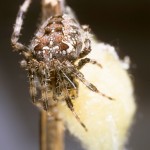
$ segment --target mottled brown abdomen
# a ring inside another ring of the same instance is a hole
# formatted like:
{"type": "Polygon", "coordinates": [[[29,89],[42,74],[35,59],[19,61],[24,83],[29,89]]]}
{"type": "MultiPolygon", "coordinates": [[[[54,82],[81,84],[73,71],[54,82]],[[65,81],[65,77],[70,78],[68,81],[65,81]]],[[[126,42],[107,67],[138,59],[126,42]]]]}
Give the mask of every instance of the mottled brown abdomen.
{"type": "Polygon", "coordinates": [[[34,48],[34,52],[37,58],[43,61],[48,62],[51,60],[56,58],[57,59],[61,62],[65,60],[75,60],[78,56],[82,49],[82,39],[79,30],[82,30],[80,26],[76,23],[76,21],[70,18],[66,15],[62,15],[64,16],[54,16],[49,19],[48,20],[44,27],[36,34],[36,38],[31,41],[35,44],[34,48]]]}

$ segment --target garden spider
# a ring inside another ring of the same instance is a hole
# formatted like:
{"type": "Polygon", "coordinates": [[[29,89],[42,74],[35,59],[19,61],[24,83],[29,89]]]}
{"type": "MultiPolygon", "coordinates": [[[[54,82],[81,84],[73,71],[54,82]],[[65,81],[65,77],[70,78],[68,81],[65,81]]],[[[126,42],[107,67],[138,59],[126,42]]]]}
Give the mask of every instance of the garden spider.
{"type": "Polygon", "coordinates": [[[32,98],[33,103],[36,104],[46,111],[53,113],[52,109],[56,108],[58,101],[65,101],[68,107],[72,112],[75,117],[86,131],[87,129],[83,122],[82,122],[77,114],[74,109],[73,105],[72,100],[78,98],[78,82],[76,81],[81,81],[88,88],[92,91],[100,94],[108,99],[112,100],[112,98],[102,93],[91,83],[90,83],[85,79],[83,74],[79,70],[87,63],[97,64],[101,68],[103,67],[96,61],[89,58],[84,58],[91,50],[91,46],[89,36],[89,30],[87,26],[82,26],[73,18],[72,18],[67,14],[59,14],[51,16],[47,19],[44,22],[40,27],[31,41],[31,43],[28,47],[24,45],[19,42],[21,28],[22,28],[24,14],[25,14],[32,0],[25,0],[20,9],[17,16],[16,21],[11,39],[12,46],[14,50],[20,53],[24,56],[24,60],[21,62],[21,66],[25,68],[28,72],[29,81],[30,87],[30,94],[32,98]],[[79,61],[77,66],[75,65],[75,61],[79,61]]]}

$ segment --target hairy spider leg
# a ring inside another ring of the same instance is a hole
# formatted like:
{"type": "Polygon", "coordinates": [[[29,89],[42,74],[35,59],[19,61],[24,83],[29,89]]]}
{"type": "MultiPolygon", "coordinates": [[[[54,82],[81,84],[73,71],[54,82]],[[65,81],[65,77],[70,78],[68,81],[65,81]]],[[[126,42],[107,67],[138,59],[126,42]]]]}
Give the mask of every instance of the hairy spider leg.
{"type": "Polygon", "coordinates": [[[100,95],[105,97],[109,99],[109,100],[113,100],[113,98],[109,96],[108,96],[105,94],[99,91],[96,87],[96,86],[91,83],[90,83],[85,79],[83,74],[80,72],[76,70],[76,72],[74,72],[74,73],[80,81],[84,84],[92,91],[100,94],[100,95]]]}
{"type": "Polygon", "coordinates": [[[64,76],[70,83],[75,90],[76,88],[76,86],[75,85],[65,73],[61,70],[60,70],[64,76]]]}
{"type": "Polygon", "coordinates": [[[23,4],[21,6],[17,15],[16,21],[14,27],[13,33],[11,37],[11,40],[12,46],[16,51],[21,52],[22,52],[25,57],[28,57],[29,54],[29,56],[32,55],[28,52],[28,48],[21,43],[17,41],[19,41],[21,29],[23,24],[23,20],[24,16],[27,11],[30,4],[32,0],[25,0],[23,4]]]}
{"type": "Polygon", "coordinates": [[[44,110],[46,110],[47,112],[48,108],[48,90],[47,83],[46,79],[47,79],[46,75],[46,71],[47,71],[45,68],[44,64],[42,62],[40,63],[39,74],[39,78],[41,86],[40,88],[41,90],[41,99],[40,99],[43,103],[44,110]]]}
{"type": "Polygon", "coordinates": [[[89,39],[85,39],[84,43],[85,45],[84,50],[83,48],[83,52],[82,50],[81,53],[79,55],[79,59],[84,57],[90,53],[91,51],[91,41],[89,39]]]}
{"type": "MultiPolygon", "coordinates": [[[[58,101],[57,96],[56,96],[58,93],[56,92],[56,90],[58,87],[55,86],[59,83],[59,81],[58,80],[60,80],[60,75],[58,79],[59,71],[56,66],[54,66],[56,68],[53,71],[50,71],[53,77],[53,79],[52,79],[52,90],[53,92],[52,93],[53,93],[53,99],[54,101],[58,101]]],[[[60,82],[61,82],[61,81],[60,82]]]]}
{"type": "Polygon", "coordinates": [[[64,72],[66,71],[63,71],[64,66],[57,60],[57,61],[59,65],[59,67],[58,67],[60,72],[59,77],[60,75],[61,74],[64,78],[64,80],[65,78],[67,82],[68,80],[68,82],[72,87],[69,92],[69,95],[71,99],[75,99],[77,97],[78,93],[78,84],[75,80],[71,79],[71,76],[67,77],[69,76],[64,72]]]}
{"type": "Polygon", "coordinates": [[[30,87],[29,85],[30,89],[30,93],[31,97],[33,103],[36,103],[36,99],[37,91],[35,81],[35,72],[31,69],[30,69],[28,74],[29,78],[29,83],[30,87]]]}
{"type": "MultiPolygon", "coordinates": [[[[79,54],[79,58],[82,58],[89,54],[91,51],[91,43],[90,39],[86,38],[84,42],[85,47],[84,47],[83,51],[79,54]]],[[[78,63],[77,69],[81,69],[84,65],[88,63],[95,64],[101,68],[102,68],[102,65],[95,60],[88,58],[83,58],[85,59],[81,59],[78,63]]],[[[89,30],[90,30],[88,26],[82,26],[82,28],[85,32],[85,33],[88,38],[89,30]]]]}
{"type": "Polygon", "coordinates": [[[79,116],[77,114],[74,109],[73,104],[71,100],[68,92],[67,87],[64,81],[66,78],[62,76],[61,77],[61,81],[63,85],[64,93],[65,91],[66,96],[65,100],[68,107],[71,111],[77,120],[85,130],[86,131],[88,131],[85,125],[81,120],[79,116]]]}
{"type": "Polygon", "coordinates": [[[81,120],[77,114],[74,109],[73,104],[70,98],[69,99],[69,95],[68,98],[67,96],[65,100],[68,107],[71,111],[77,120],[85,130],[86,131],[88,131],[87,127],[85,125],[81,120]]]}
{"type": "Polygon", "coordinates": [[[89,54],[91,51],[91,42],[89,38],[89,30],[90,30],[88,26],[82,26],[82,30],[83,29],[85,33],[84,32],[85,35],[84,36],[86,37],[84,41],[84,43],[85,47],[84,47],[83,51],[81,51],[80,55],[79,53],[79,58],[82,58],[89,54]]]}
{"type": "Polygon", "coordinates": [[[96,87],[96,86],[91,83],[90,83],[85,79],[83,74],[74,67],[71,63],[67,62],[68,63],[70,64],[68,65],[72,65],[71,69],[69,68],[67,68],[71,70],[69,71],[73,71],[72,72],[85,86],[86,84],[86,87],[90,89],[92,91],[96,93],[99,93],[100,95],[105,97],[109,99],[110,100],[114,100],[112,97],[108,96],[105,94],[99,91],[96,87]]]}
{"type": "Polygon", "coordinates": [[[89,63],[94,64],[101,68],[102,68],[102,65],[95,60],[88,58],[83,58],[85,59],[81,59],[78,63],[77,68],[78,69],[80,70],[85,64],[89,63]]]}
{"type": "Polygon", "coordinates": [[[63,70],[64,69],[60,66],[62,66],[60,62],[57,60],[57,61],[59,65],[59,69],[62,73],[66,79],[67,79],[74,89],[77,89],[75,85],[71,80],[65,73],[63,70]]]}

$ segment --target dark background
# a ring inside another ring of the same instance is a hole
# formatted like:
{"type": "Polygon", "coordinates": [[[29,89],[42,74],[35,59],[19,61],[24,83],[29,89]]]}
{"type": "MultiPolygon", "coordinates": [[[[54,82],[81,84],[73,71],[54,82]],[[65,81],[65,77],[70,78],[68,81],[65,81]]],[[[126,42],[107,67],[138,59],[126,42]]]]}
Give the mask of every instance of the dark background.
{"type": "MultiPolygon", "coordinates": [[[[131,131],[131,134],[127,148],[131,150],[150,150],[150,115],[150,78],[150,63],[149,59],[150,55],[150,0],[99,0],[67,0],[68,4],[73,8],[82,24],[89,24],[93,32],[96,34],[98,39],[115,46],[119,54],[122,58],[126,55],[130,56],[132,62],[130,72],[131,73],[135,88],[135,94],[137,107],[136,121],[131,131]]],[[[35,107],[30,103],[30,99],[28,91],[28,82],[26,74],[19,66],[18,62],[22,59],[17,53],[13,53],[10,44],[10,38],[18,9],[21,4],[22,4],[23,0],[7,0],[3,1],[1,0],[0,3],[0,150],[38,150],[38,144],[39,140],[38,135],[39,113],[35,107]]],[[[39,22],[40,10],[40,0],[34,0],[27,14],[23,28],[21,40],[23,43],[28,44],[39,22]]],[[[66,150],[82,150],[76,139],[71,138],[67,131],[66,139],[67,143],[66,150]],[[76,147],[72,145],[76,143],[76,147]]]]}

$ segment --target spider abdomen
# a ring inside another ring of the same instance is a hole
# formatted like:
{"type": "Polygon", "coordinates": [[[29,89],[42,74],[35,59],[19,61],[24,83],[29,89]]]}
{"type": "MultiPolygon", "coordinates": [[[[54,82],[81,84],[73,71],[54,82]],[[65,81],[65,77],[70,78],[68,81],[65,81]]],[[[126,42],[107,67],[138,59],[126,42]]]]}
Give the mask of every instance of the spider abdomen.
{"type": "Polygon", "coordinates": [[[41,28],[37,33],[35,37],[32,41],[31,44],[33,48],[33,52],[36,58],[45,62],[49,62],[52,59],[57,59],[60,61],[66,60],[76,60],[82,50],[83,40],[81,35],[82,29],[78,23],[73,19],[66,15],[62,15],[64,16],[54,16],[48,19],[46,23],[43,24],[41,28]]]}

